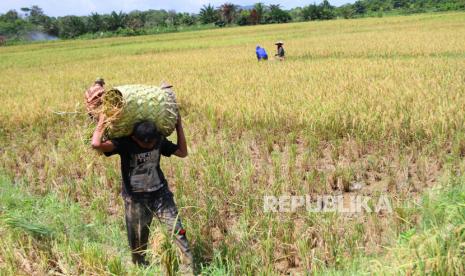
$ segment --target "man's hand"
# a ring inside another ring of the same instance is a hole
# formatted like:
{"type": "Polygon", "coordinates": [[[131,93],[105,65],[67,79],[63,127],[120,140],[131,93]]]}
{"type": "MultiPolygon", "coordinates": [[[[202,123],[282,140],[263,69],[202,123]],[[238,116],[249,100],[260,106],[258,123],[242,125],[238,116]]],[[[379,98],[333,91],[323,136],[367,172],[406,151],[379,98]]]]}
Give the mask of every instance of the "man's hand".
{"type": "Polygon", "coordinates": [[[177,142],[178,148],[174,154],[175,155],[182,158],[187,157],[188,153],[186,140],[182,125],[182,120],[180,114],[178,116],[177,124],[176,122],[177,142]]]}
{"type": "Polygon", "coordinates": [[[91,144],[93,148],[101,152],[110,152],[114,150],[114,146],[112,142],[110,141],[103,141],[102,143],[102,139],[104,131],[105,118],[103,114],[100,114],[97,126],[93,134],[92,140],[91,144]]]}

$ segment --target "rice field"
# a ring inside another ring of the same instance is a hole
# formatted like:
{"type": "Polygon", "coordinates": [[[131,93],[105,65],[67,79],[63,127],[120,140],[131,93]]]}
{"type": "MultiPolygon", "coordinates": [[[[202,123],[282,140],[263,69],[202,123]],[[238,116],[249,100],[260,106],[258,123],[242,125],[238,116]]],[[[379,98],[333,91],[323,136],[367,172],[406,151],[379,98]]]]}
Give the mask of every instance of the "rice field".
{"type": "Polygon", "coordinates": [[[0,177],[0,274],[129,275],[160,274],[170,265],[159,258],[160,245],[155,234],[149,251],[153,265],[145,268],[132,266],[125,234],[123,204],[120,194],[119,159],[100,156],[91,149],[89,139],[93,126],[85,113],[84,92],[97,76],[104,77],[108,87],[129,84],[158,84],[165,80],[173,84],[183,117],[189,150],[188,159],[164,158],[162,166],[179,207],[195,257],[198,272],[207,275],[409,274],[461,274],[465,272],[464,256],[465,142],[465,13],[436,13],[410,16],[242,27],[149,36],[92,40],[58,41],[0,48],[0,177]],[[392,213],[284,212],[264,212],[264,197],[270,195],[341,195],[388,196],[393,207],[392,213]],[[256,62],[254,50],[259,43],[273,56],[275,40],[283,40],[287,56],[285,61],[256,62]]]}

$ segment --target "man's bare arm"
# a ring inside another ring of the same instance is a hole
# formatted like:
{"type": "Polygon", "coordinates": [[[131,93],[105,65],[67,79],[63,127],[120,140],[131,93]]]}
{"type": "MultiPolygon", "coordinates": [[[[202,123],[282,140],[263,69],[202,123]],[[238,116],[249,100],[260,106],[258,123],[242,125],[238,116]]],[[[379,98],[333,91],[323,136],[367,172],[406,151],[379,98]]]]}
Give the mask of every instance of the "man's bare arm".
{"type": "Polygon", "coordinates": [[[110,141],[102,141],[102,139],[104,131],[104,125],[105,119],[103,115],[101,115],[100,114],[98,123],[93,135],[91,144],[93,148],[101,152],[112,152],[115,148],[113,143],[110,141]]]}
{"type": "Polygon", "coordinates": [[[182,158],[187,157],[188,153],[187,145],[185,135],[183,130],[181,117],[179,114],[177,124],[176,123],[177,142],[178,148],[174,154],[175,155],[182,158]]]}

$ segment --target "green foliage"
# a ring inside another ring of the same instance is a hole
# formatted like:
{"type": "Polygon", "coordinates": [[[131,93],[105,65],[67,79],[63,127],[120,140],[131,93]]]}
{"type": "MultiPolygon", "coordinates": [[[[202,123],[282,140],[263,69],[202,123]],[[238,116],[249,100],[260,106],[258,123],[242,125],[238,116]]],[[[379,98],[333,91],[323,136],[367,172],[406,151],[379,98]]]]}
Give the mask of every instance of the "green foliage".
{"type": "Polygon", "coordinates": [[[264,18],[266,11],[266,7],[263,3],[259,2],[254,5],[254,9],[256,12],[257,19],[257,23],[262,23],[264,22],[264,18]]]}
{"type": "Polygon", "coordinates": [[[465,2],[462,0],[441,0],[437,1],[433,0],[390,0],[386,1],[376,0],[359,0],[352,4],[347,4],[335,9],[338,15],[344,18],[351,18],[355,16],[362,16],[369,15],[382,16],[383,13],[390,12],[405,14],[418,13],[422,12],[435,11],[460,10],[465,9],[465,2]]]}
{"type": "Polygon", "coordinates": [[[129,13],[127,17],[127,27],[128,27],[134,30],[139,30],[143,28],[144,28],[145,23],[147,20],[147,14],[139,11],[133,11],[129,13]]]}
{"type": "Polygon", "coordinates": [[[58,19],[58,23],[60,31],[59,32],[59,36],[65,38],[73,38],[83,34],[86,32],[86,27],[84,22],[82,18],[77,16],[66,16],[58,19]]]}
{"type": "Polygon", "coordinates": [[[124,28],[126,23],[126,20],[127,16],[121,12],[117,13],[113,11],[110,15],[102,17],[107,30],[111,31],[115,31],[121,28],[124,28]]]}
{"type": "Polygon", "coordinates": [[[339,7],[334,7],[326,0],[319,3],[315,3],[302,7],[297,7],[290,10],[283,10],[279,4],[272,4],[268,6],[260,2],[254,4],[252,9],[244,9],[231,3],[226,2],[217,8],[210,4],[202,6],[198,14],[180,13],[173,11],[160,10],[134,11],[127,14],[120,11],[101,15],[97,13],[93,13],[88,16],[68,16],[55,18],[47,16],[40,7],[35,5],[31,7],[22,8],[23,16],[13,9],[0,16],[0,36],[5,36],[10,40],[16,41],[34,39],[30,34],[39,33],[44,37],[74,38],[79,37],[94,38],[116,36],[129,36],[170,32],[176,32],[187,27],[213,24],[218,27],[234,24],[241,25],[248,25],[280,23],[341,18],[347,19],[356,17],[373,16],[381,17],[386,13],[392,13],[405,15],[433,11],[465,10],[465,0],[390,0],[386,1],[376,0],[359,0],[352,4],[345,4],[339,7]]]}
{"type": "Polygon", "coordinates": [[[338,8],[337,11],[338,16],[339,16],[345,19],[349,19],[354,17],[355,13],[355,12],[351,5],[349,3],[338,8]]]}
{"type": "Polygon", "coordinates": [[[451,176],[444,184],[444,186],[432,191],[425,195],[420,204],[421,208],[418,209],[422,220],[416,228],[412,228],[404,232],[400,233],[398,245],[388,251],[386,255],[375,261],[370,270],[383,274],[388,273],[416,275],[464,275],[465,271],[465,176],[451,176]]]}
{"type": "Polygon", "coordinates": [[[358,14],[362,14],[366,13],[367,10],[366,5],[364,2],[360,1],[356,1],[353,6],[354,13],[358,14]]]}
{"type": "Polygon", "coordinates": [[[0,15],[0,21],[9,22],[13,22],[20,19],[18,12],[15,10],[9,10],[8,12],[2,15],[0,15]]]}
{"type": "Polygon", "coordinates": [[[86,23],[86,27],[88,31],[94,33],[99,31],[106,30],[104,22],[102,16],[101,16],[97,13],[92,13],[91,15],[87,17],[86,23]]]}
{"type": "MultiPolygon", "coordinates": [[[[124,275],[132,272],[143,273],[135,267],[128,267],[125,253],[127,246],[124,235],[122,221],[116,221],[107,216],[98,206],[102,206],[100,198],[95,198],[88,208],[84,209],[77,203],[64,198],[59,198],[53,194],[42,196],[32,195],[25,191],[26,185],[22,183],[13,184],[9,180],[0,175],[0,232],[3,236],[0,240],[0,260],[5,261],[0,268],[0,274],[15,275],[24,268],[31,274],[47,274],[60,271],[75,275],[82,274],[101,274],[124,275]],[[18,265],[17,261],[20,254],[15,256],[14,252],[29,252],[37,257],[34,264],[28,264],[26,259],[18,265]]],[[[158,273],[156,268],[150,268],[146,271],[152,274],[158,273]]]]}
{"type": "Polygon", "coordinates": [[[316,4],[312,4],[307,6],[302,9],[302,16],[304,20],[316,20],[320,18],[320,12],[319,8],[316,4]]]}
{"type": "Polygon", "coordinates": [[[4,36],[3,35],[13,39],[19,39],[22,37],[30,31],[34,30],[34,26],[33,25],[21,20],[16,20],[14,21],[0,21],[0,35],[4,36]]]}
{"type": "Polygon", "coordinates": [[[209,24],[218,21],[219,17],[218,11],[211,5],[209,3],[208,5],[204,5],[201,9],[199,15],[200,21],[204,24],[209,24]]]}
{"type": "Polygon", "coordinates": [[[335,7],[331,5],[330,4],[327,0],[324,0],[321,4],[317,5],[315,4],[309,5],[303,8],[302,11],[302,15],[304,20],[327,20],[335,18],[335,7]]]}
{"type": "Polygon", "coordinates": [[[189,26],[195,25],[197,22],[197,16],[192,14],[186,13],[179,13],[175,16],[177,16],[177,19],[180,25],[189,26]]]}
{"type": "Polygon", "coordinates": [[[251,17],[251,12],[247,10],[242,10],[239,14],[237,21],[237,24],[240,25],[248,25],[250,23],[251,17]]]}
{"type": "Polygon", "coordinates": [[[270,5],[269,8],[269,12],[266,16],[265,22],[269,23],[285,23],[291,21],[292,18],[288,12],[281,9],[280,5],[270,5]]]}

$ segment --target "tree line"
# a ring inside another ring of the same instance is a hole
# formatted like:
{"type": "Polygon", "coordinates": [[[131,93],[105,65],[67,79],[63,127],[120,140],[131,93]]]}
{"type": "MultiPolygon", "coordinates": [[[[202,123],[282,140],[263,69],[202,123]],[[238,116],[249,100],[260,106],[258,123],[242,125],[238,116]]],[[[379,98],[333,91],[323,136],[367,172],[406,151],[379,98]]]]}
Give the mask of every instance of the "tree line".
{"type": "Polygon", "coordinates": [[[113,11],[109,14],[103,14],[93,13],[87,16],[72,16],[53,17],[47,16],[39,6],[21,8],[20,11],[12,10],[0,15],[0,37],[5,37],[11,40],[23,40],[34,39],[34,33],[58,38],[95,37],[122,35],[123,36],[149,34],[174,31],[185,29],[217,26],[222,27],[229,25],[250,25],[280,23],[319,20],[328,20],[338,18],[353,18],[369,16],[381,16],[387,13],[407,14],[434,11],[465,10],[465,0],[359,0],[352,4],[346,4],[336,8],[326,0],[318,4],[315,3],[287,10],[283,9],[280,4],[266,5],[262,3],[257,3],[251,6],[241,7],[231,3],[225,3],[218,7],[214,7],[210,4],[203,6],[197,14],[162,10],[134,11],[127,13],[113,11]]]}

